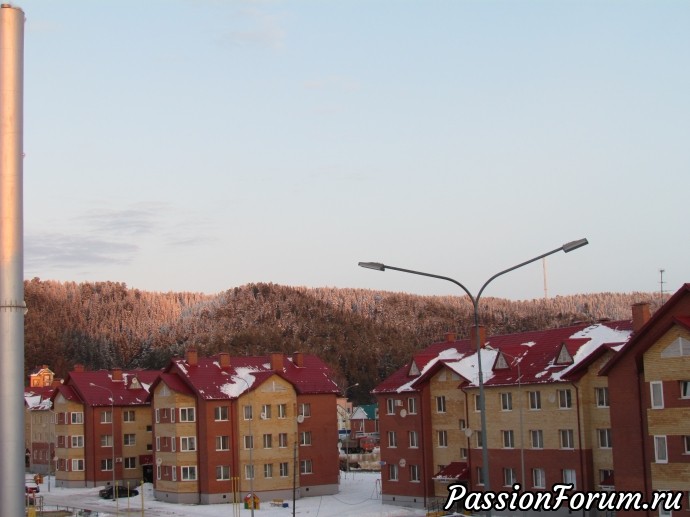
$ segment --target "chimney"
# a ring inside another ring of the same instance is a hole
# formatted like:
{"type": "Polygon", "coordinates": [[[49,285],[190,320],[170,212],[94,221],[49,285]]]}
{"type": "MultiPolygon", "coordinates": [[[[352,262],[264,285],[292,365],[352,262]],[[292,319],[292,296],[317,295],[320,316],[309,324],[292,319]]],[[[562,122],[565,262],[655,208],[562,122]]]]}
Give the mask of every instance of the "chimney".
{"type": "Polygon", "coordinates": [[[228,352],[220,352],[219,355],[220,363],[220,367],[223,368],[228,368],[230,365],[230,356],[228,352]]]}
{"type": "Polygon", "coordinates": [[[271,369],[275,371],[283,370],[283,354],[281,353],[271,353],[270,355],[271,365],[271,369]]]}
{"type": "Polygon", "coordinates": [[[185,359],[188,365],[191,366],[197,366],[198,364],[198,353],[196,349],[194,348],[190,348],[186,350],[185,359]]]}
{"type": "Polygon", "coordinates": [[[85,368],[83,364],[75,364],[73,368],[73,371],[76,372],[84,372],[85,370],[85,368]]]}
{"type": "MultiPolygon", "coordinates": [[[[486,334],[486,328],[482,325],[478,326],[480,345],[483,349],[487,341],[486,334]]],[[[470,329],[470,340],[472,345],[475,345],[476,341],[477,330],[474,324],[470,329]]]]}
{"type": "Polygon", "coordinates": [[[456,333],[452,332],[448,332],[445,334],[445,338],[446,342],[452,342],[456,341],[456,333]]]}
{"type": "Polygon", "coordinates": [[[295,352],[293,355],[293,362],[295,366],[299,367],[303,367],[304,365],[304,354],[301,352],[295,352]]]}
{"type": "Polygon", "coordinates": [[[633,332],[636,333],[648,322],[651,316],[650,311],[650,305],[647,301],[633,304],[632,309],[633,332]]]}
{"type": "Polygon", "coordinates": [[[123,379],[123,375],[122,368],[116,367],[114,367],[112,371],[112,381],[122,381],[123,379]]]}

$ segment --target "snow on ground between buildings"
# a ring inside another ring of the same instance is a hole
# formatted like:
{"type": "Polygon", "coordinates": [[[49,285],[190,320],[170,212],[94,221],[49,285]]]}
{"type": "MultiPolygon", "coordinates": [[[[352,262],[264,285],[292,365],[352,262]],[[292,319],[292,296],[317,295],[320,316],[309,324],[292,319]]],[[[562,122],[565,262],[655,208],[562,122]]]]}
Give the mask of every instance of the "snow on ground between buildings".
{"type": "MultiPolygon", "coordinates": [[[[339,493],[335,495],[297,499],[295,507],[295,515],[314,517],[356,516],[361,517],[413,517],[426,515],[422,510],[382,504],[380,492],[380,472],[350,472],[341,474],[339,493]]],[[[101,499],[97,492],[103,487],[87,488],[56,488],[52,477],[49,493],[46,477],[38,495],[43,496],[45,510],[53,510],[57,506],[91,510],[92,516],[105,517],[114,517],[116,513],[115,501],[101,499]]],[[[187,505],[166,503],[154,500],[152,484],[145,484],[143,492],[144,515],[148,517],[217,517],[221,515],[249,517],[252,511],[239,504],[238,513],[229,504],[201,505],[187,505]]],[[[255,517],[289,517],[293,514],[292,499],[286,499],[287,507],[272,506],[270,500],[260,502],[260,507],[254,511],[255,517]]],[[[130,498],[119,498],[119,515],[141,515],[142,499],[141,495],[130,498]]]]}

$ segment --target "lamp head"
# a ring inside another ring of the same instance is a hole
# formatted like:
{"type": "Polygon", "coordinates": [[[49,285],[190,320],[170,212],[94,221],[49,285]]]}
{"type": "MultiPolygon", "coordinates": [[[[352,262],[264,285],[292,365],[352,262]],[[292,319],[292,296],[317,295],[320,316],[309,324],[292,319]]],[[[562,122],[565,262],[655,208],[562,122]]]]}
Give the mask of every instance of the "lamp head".
{"type": "Polygon", "coordinates": [[[360,262],[359,261],[358,266],[369,269],[380,271],[385,271],[385,265],[381,263],[375,262],[360,262]]]}
{"type": "Polygon", "coordinates": [[[588,244],[588,240],[586,238],[582,238],[584,239],[581,239],[569,242],[563,245],[562,248],[565,253],[567,253],[574,250],[584,246],[588,244]]]}

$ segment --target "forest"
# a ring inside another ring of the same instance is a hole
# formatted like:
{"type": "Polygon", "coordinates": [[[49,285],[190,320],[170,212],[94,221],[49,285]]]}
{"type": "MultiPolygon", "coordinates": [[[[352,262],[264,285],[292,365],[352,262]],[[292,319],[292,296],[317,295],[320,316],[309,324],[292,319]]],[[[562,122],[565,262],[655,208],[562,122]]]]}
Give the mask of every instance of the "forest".
{"type": "MultiPolygon", "coordinates": [[[[89,369],[109,369],[113,367],[161,369],[175,356],[181,356],[188,347],[195,347],[202,356],[226,351],[233,355],[262,355],[272,352],[290,353],[300,351],[318,355],[331,366],[339,386],[359,385],[347,392],[358,403],[369,402],[371,388],[408,361],[412,353],[442,339],[447,332],[455,332],[460,338],[468,336],[473,319],[472,304],[467,297],[420,296],[409,294],[358,289],[290,287],[267,283],[248,284],[212,295],[184,292],[146,292],[115,282],[57,282],[35,278],[25,282],[25,298],[28,309],[25,319],[25,373],[40,365],[47,365],[62,378],[78,363],[89,369]]],[[[482,299],[480,307],[481,323],[486,326],[488,335],[494,335],[565,326],[578,322],[594,322],[604,319],[631,319],[631,305],[638,302],[650,302],[653,312],[659,305],[659,295],[648,293],[597,293],[519,301],[491,298],[482,299]]]]}

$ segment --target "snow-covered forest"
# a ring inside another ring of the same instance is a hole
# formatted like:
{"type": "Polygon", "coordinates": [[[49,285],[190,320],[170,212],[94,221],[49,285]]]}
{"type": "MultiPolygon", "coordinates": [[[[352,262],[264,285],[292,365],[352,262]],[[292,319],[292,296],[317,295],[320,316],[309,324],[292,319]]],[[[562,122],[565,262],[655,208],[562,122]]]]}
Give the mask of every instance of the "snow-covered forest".
{"type": "MultiPolygon", "coordinates": [[[[25,298],[29,309],[25,319],[26,370],[45,363],[59,376],[64,376],[78,362],[94,370],[116,366],[126,368],[162,368],[173,355],[181,355],[187,347],[195,346],[202,355],[228,350],[231,355],[260,355],[268,353],[301,351],[318,354],[334,368],[340,386],[360,384],[347,392],[359,402],[368,402],[369,390],[408,360],[412,352],[442,339],[447,332],[456,332],[460,338],[467,336],[472,322],[472,305],[467,297],[437,297],[354,289],[289,287],[272,284],[250,284],[233,288],[218,294],[144,292],[116,282],[80,283],[33,280],[25,282],[25,298]]],[[[658,296],[650,293],[598,293],[524,301],[487,298],[481,301],[481,319],[489,334],[501,334],[569,325],[577,321],[595,321],[601,319],[629,319],[633,302],[650,301],[653,312],[658,306],[658,296]]]]}

